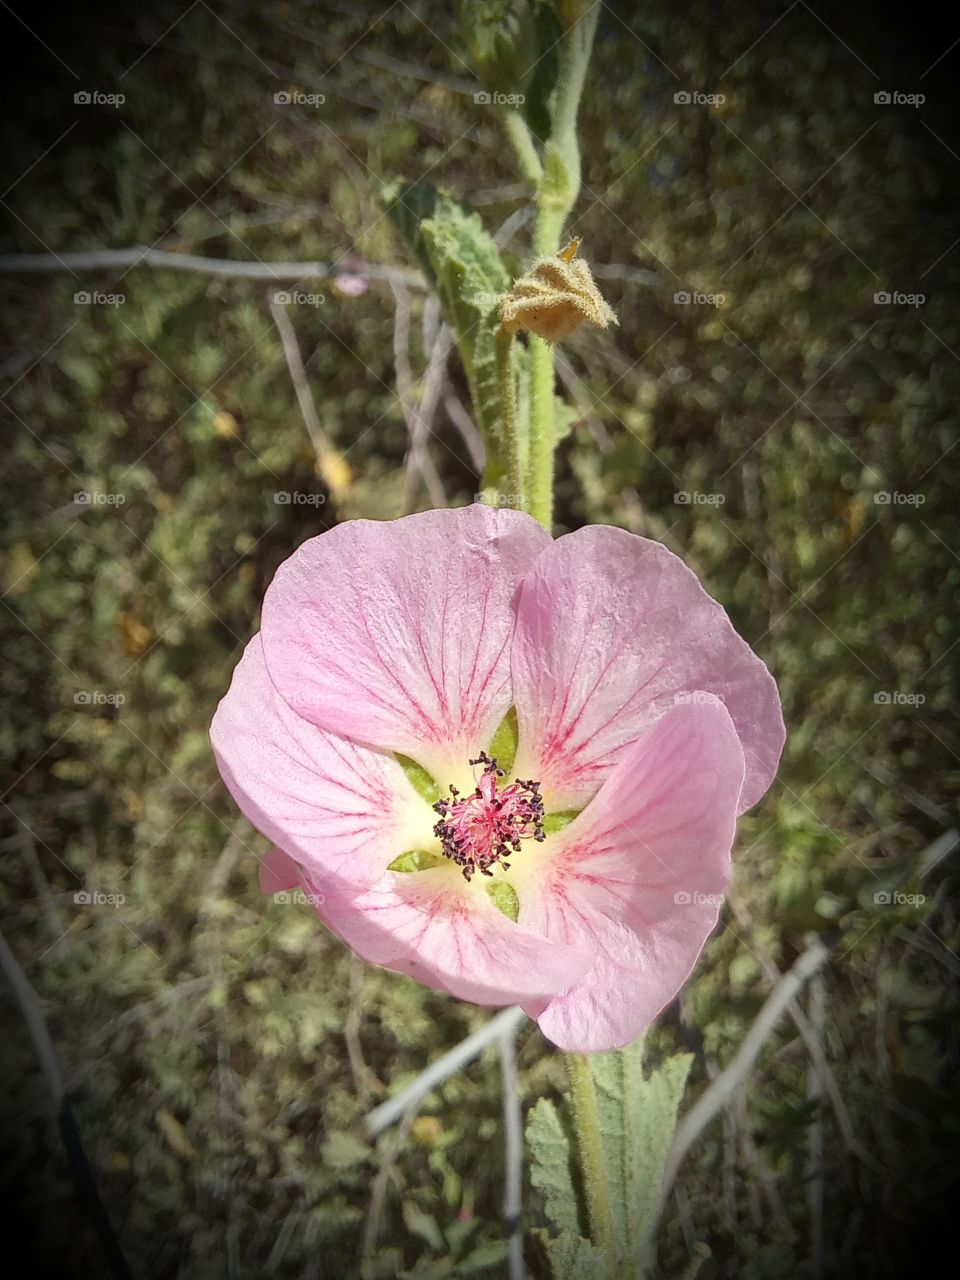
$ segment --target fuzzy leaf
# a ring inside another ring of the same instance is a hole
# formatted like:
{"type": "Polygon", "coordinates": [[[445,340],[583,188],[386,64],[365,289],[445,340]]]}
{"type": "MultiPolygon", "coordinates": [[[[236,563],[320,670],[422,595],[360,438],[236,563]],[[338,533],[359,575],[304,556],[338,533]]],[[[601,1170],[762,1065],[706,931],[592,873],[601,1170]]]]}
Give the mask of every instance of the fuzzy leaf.
{"type": "Polygon", "coordinates": [[[550,1240],[543,1230],[536,1230],[533,1234],[542,1240],[550,1263],[550,1272],[553,1280],[611,1280],[612,1272],[609,1259],[588,1241],[567,1231],[550,1240]]]}
{"type": "Polygon", "coordinates": [[[477,420],[486,441],[494,440],[503,419],[497,377],[494,332],[499,323],[499,296],[508,288],[509,280],[498,248],[477,214],[451,196],[432,189],[403,183],[388,189],[388,213],[415,250],[431,281],[436,285],[446,319],[454,332],[467,377],[477,420]]]}
{"type": "Polygon", "coordinates": [[[643,1074],[643,1039],[621,1051],[591,1055],[590,1065],[595,1084],[612,1211],[620,1256],[629,1258],[642,1248],[656,1223],[664,1165],[676,1126],[677,1113],[693,1058],[688,1053],[669,1058],[646,1079],[643,1074]]]}
{"type": "Polygon", "coordinates": [[[558,1232],[570,1234],[575,1238],[580,1234],[579,1212],[571,1172],[571,1155],[570,1144],[556,1108],[550,1100],[541,1098],[531,1110],[526,1127],[526,1140],[531,1153],[531,1181],[544,1197],[547,1217],[558,1232]]]}

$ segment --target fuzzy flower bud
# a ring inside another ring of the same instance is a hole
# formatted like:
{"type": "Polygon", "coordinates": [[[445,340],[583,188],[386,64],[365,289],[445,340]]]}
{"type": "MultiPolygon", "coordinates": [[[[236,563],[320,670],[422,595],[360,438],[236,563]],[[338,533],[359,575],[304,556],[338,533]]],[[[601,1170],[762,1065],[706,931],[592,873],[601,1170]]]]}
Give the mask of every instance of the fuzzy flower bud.
{"type": "Polygon", "coordinates": [[[550,342],[564,338],[586,323],[605,329],[611,322],[618,323],[616,315],[600,294],[586,260],[576,258],[581,240],[575,239],[556,255],[540,259],[513,286],[501,299],[499,315],[504,329],[511,334],[522,328],[550,342]]]}

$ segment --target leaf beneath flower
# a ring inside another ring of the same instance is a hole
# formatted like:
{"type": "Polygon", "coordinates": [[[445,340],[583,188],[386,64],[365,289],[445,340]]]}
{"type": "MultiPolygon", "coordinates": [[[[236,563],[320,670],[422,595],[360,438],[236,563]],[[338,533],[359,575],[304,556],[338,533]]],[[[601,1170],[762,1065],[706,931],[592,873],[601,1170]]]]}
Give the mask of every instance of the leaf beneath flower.
{"type": "Polygon", "coordinates": [[[516,755],[518,742],[518,726],[516,708],[511,706],[493,737],[488,754],[496,760],[498,767],[508,774],[512,771],[516,755]]]}
{"type": "Polygon", "coordinates": [[[505,881],[497,880],[487,886],[487,892],[495,907],[503,914],[516,923],[519,915],[519,898],[515,889],[505,881]]]}
{"type": "Polygon", "coordinates": [[[413,850],[402,853],[388,865],[387,869],[392,871],[406,873],[426,870],[439,865],[443,862],[443,857],[433,852],[422,850],[413,850]]]}
{"type": "Polygon", "coordinates": [[[399,753],[395,753],[395,758],[402,769],[411,785],[420,797],[431,805],[440,799],[440,788],[430,773],[422,766],[412,759],[399,753]]]}
{"type": "Polygon", "coordinates": [[[562,811],[545,815],[543,822],[543,828],[545,833],[555,833],[561,830],[571,823],[579,815],[579,811],[562,811]]]}

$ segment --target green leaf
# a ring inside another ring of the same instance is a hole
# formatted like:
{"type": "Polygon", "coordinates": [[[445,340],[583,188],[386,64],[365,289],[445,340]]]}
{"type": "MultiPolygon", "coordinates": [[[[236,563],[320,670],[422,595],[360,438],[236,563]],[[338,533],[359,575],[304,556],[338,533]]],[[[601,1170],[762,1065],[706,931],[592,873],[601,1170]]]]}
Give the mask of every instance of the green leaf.
{"type": "Polygon", "coordinates": [[[603,1252],[599,1251],[587,1240],[567,1232],[550,1239],[544,1231],[537,1229],[532,1233],[542,1240],[549,1260],[552,1280],[611,1280],[612,1272],[609,1260],[603,1252]]]}
{"type": "Polygon", "coordinates": [[[563,31],[553,4],[542,4],[537,6],[536,21],[537,56],[532,75],[526,86],[523,113],[529,128],[538,139],[545,142],[552,128],[551,103],[560,67],[560,53],[563,31]]]}
{"type": "Polygon", "coordinates": [[[402,853],[388,865],[387,870],[404,873],[423,871],[442,864],[443,860],[442,856],[432,852],[423,850],[413,850],[402,853]]]}
{"type": "Polygon", "coordinates": [[[518,726],[516,708],[511,706],[493,737],[488,754],[497,761],[498,766],[508,774],[512,771],[516,755],[518,740],[518,726]]]}
{"type": "Polygon", "coordinates": [[[414,760],[399,753],[395,753],[395,758],[400,765],[410,783],[419,796],[431,805],[437,802],[440,798],[440,788],[429,772],[414,760]]]}
{"type": "Polygon", "coordinates": [[[489,1241],[479,1245],[456,1264],[454,1275],[470,1275],[497,1265],[505,1261],[508,1255],[509,1247],[507,1241],[489,1241]]]}
{"type": "MultiPolygon", "coordinates": [[[[448,194],[410,184],[396,184],[387,190],[388,214],[410,244],[438,292],[445,317],[454,332],[467,377],[477,421],[487,443],[496,441],[504,415],[501,408],[496,362],[494,332],[498,324],[499,296],[509,287],[509,279],[498,248],[477,214],[448,194]]],[[[498,484],[499,477],[492,476],[487,481],[498,484]]],[[[518,365],[524,355],[518,352],[518,365]]]]}
{"type": "Polygon", "coordinates": [[[559,831],[566,827],[578,816],[581,811],[560,811],[545,815],[543,822],[543,828],[546,833],[554,833],[559,831]]]}
{"type": "Polygon", "coordinates": [[[322,1145],[322,1159],[329,1168],[340,1170],[348,1169],[371,1159],[371,1149],[368,1143],[362,1141],[353,1134],[346,1131],[332,1131],[322,1145]]]}
{"type": "Polygon", "coordinates": [[[485,89],[505,94],[522,95],[521,111],[529,127],[540,140],[545,140],[551,128],[550,98],[555,86],[559,68],[562,28],[553,5],[542,0],[461,0],[461,26],[474,69],[485,89]]]}
{"type": "Polygon", "coordinates": [[[620,1051],[591,1055],[589,1061],[596,1089],[601,1132],[611,1204],[618,1247],[622,1257],[637,1256],[657,1223],[664,1166],[677,1123],[677,1113],[692,1062],[692,1054],[681,1054],[668,1059],[646,1079],[643,1074],[643,1039],[620,1051]]]}
{"type": "Polygon", "coordinates": [[[554,396],[553,426],[555,437],[558,444],[571,433],[574,423],[578,421],[581,416],[581,412],[576,405],[570,403],[558,396],[554,396]]]}
{"type": "Polygon", "coordinates": [[[421,1210],[413,1201],[405,1200],[402,1206],[403,1219],[408,1232],[423,1239],[434,1252],[441,1254],[446,1253],[446,1243],[434,1216],[421,1210]]]}
{"type": "Polygon", "coordinates": [[[544,1197],[547,1217],[558,1231],[577,1237],[580,1233],[579,1211],[572,1178],[570,1143],[556,1108],[549,1099],[541,1098],[530,1111],[526,1129],[526,1141],[531,1153],[531,1183],[544,1197]]]}
{"type": "Polygon", "coordinates": [[[486,886],[488,895],[497,909],[514,922],[517,922],[519,914],[519,898],[513,886],[502,880],[495,880],[486,886]]]}

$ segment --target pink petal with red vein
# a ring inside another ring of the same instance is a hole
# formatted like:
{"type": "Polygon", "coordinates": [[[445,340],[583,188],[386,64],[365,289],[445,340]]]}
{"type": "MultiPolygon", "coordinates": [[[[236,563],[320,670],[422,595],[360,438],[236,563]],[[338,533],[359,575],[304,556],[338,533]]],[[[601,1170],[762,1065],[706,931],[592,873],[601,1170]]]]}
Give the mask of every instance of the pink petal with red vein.
{"type": "MultiPolygon", "coordinates": [[[[430,987],[481,1005],[506,1005],[567,990],[588,970],[595,956],[591,939],[553,940],[513,922],[494,907],[480,883],[468,886],[453,868],[441,870],[408,873],[388,872],[367,890],[354,894],[341,891],[326,892],[316,910],[322,920],[364,959],[405,974],[430,987]]],[[[308,893],[321,888],[306,877],[303,882],[308,893]]]]}
{"type": "Polygon", "coordinates": [[[638,740],[615,768],[589,807],[563,831],[549,838],[542,861],[530,864],[526,879],[519,873],[513,877],[521,901],[520,924],[559,941],[593,945],[597,957],[592,968],[570,991],[549,1002],[532,1002],[524,1006],[548,1037],[562,1048],[588,1051],[615,1048],[631,1042],[682,987],[716,922],[730,871],[730,855],[744,771],[743,753],[731,718],[719,702],[673,708],[638,740]]]}
{"type": "Polygon", "coordinates": [[[465,509],[432,511],[389,522],[351,521],[303,544],[279,569],[264,599],[262,631],[267,664],[276,686],[293,709],[323,729],[414,758],[436,774],[485,747],[511,704],[510,645],[515,623],[515,603],[521,578],[551,539],[527,514],[475,505],[465,509]]]}
{"type": "Polygon", "coordinates": [[[513,652],[513,679],[521,733],[517,773],[541,781],[548,809],[579,809],[592,797],[640,732],[668,709],[704,690],[721,697],[732,717],[747,761],[741,811],[753,806],[768,788],[777,768],[785,733],[776,685],[766,666],[734,630],[723,608],[706,594],[694,573],[661,544],[609,527],[595,526],[566,535],[545,550],[524,580],[513,652]]]}
{"type": "Polygon", "coordinates": [[[432,814],[427,805],[416,796],[395,760],[324,732],[292,711],[271,683],[263,658],[260,636],[253,637],[235,671],[229,691],[219,705],[211,727],[211,739],[220,772],[242,812],[254,826],[318,879],[331,877],[357,886],[372,883],[397,854],[417,845],[429,833],[432,814]]]}

